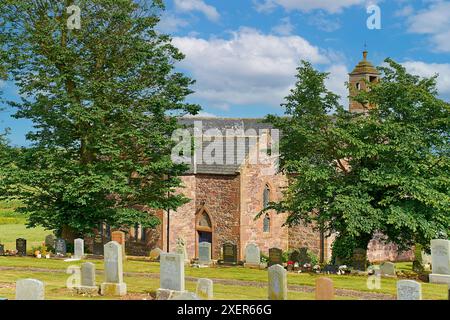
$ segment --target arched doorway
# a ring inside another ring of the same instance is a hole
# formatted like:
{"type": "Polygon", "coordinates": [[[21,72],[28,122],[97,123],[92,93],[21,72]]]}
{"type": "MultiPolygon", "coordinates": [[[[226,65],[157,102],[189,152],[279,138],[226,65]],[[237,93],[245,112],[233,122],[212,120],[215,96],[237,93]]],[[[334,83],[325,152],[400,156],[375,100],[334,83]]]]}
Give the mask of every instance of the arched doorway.
{"type": "Polygon", "coordinates": [[[196,257],[198,257],[198,251],[199,243],[203,242],[207,242],[211,243],[211,256],[213,256],[213,243],[214,238],[213,231],[213,226],[212,221],[207,211],[203,207],[197,215],[196,220],[196,257]]]}

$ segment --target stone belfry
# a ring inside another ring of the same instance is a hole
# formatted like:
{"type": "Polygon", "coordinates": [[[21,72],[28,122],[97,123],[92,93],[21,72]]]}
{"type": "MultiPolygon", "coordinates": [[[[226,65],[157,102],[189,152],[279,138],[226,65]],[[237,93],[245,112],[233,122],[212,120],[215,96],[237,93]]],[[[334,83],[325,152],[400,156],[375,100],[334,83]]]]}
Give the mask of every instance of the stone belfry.
{"type": "Polygon", "coordinates": [[[349,74],[350,94],[350,104],[349,111],[359,113],[364,112],[368,109],[373,108],[372,104],[364,106],[357,102],[352,99],[360,90],[368,90],[367,83],[378,82],[380,77],[379,72],[367,58],[368,52],[364,50],[363,55],[363,60],[359,62],[353,71],[349,74]]]}

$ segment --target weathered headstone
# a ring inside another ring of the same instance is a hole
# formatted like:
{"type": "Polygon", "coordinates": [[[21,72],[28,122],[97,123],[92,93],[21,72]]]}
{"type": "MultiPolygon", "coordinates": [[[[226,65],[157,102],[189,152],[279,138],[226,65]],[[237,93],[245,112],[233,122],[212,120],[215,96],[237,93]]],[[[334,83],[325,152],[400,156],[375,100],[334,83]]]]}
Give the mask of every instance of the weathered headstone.
{"type": "Polygon", "coordinates": [[[431,241],[432,270],[432,274],[429,275],[429,279],[431,283],[443,283],[450,284],[450,240],[437,239],[431,241]]]}
{"type": "Polygon", "coordinates": [[[278,248],[270,248],[269,251],[269,264],[268,262],[269,267],[277,264],[282,265],[283,262],[282,257],[282,250],[278,248]]]}
{"type": "Polygon", "coordinates": [[[56,237],[52,234],[50,234],[45,237],[45,246],[47,247],[54,248],[55,246],[56,237]]]}
{"type": "Polygon", "coordinates": [[[396,271],[395,264],[391,262],[384,262],[380,265],[380,269],[381,275],[386,276],[396,277],[396,271]]]}
{"type": "Polygon", "coordinates": [[[201,278],[199,278],[197,284],[196,293],[198,297],[204,300],[212,300],[213,298],[213,282],[211,279],[201,278]]]}
{"type": "Polygon", "coordinates": [[[175,253],[161,253],[160,258],[160,288],[165,289],[177,291],[184,291],[185,289],[184,261],[183,255],[175,253]]]}
{"type": "Polygon", "coordinates": [[[26,239],[21,238],[17,238],[19,239],[16,239],[16,246],[17,254],[20,256],[26,256],[27,247],[27,243],[26,239]]]}
{"type": "Polygon", "coordinates": [[[111,237],[112,241],[114,241],[121,245],[122,251],[122,258],[125,258],[125,249],[126,237],[124,232],[122,231],[115,231],[111,233],[111,237]]]}
{"type": "Polygon", "coordinates": [[[163,251],[159,248],[155,248],[150,251],[150,259],[154,261],[159,261],[160,257],[160,255],[163,251]]]}
{"type": "Polygon", "coordinates": [[[104,238],[102,234],[97,233],[94,237],[93,242],[93,253],[94,255],[103,256],[104,252],[104,238]]]}
{"type": "Polygon", "coordinates": [[[96,281],[95,264],[88,262],[81,264],[81,283],[79,288],[77,288],[79,294],[80,293],[88,293],[93,294],[98,293],[98,288],[96,284],[96,281]]]}
{"type": "Polygon", "coordinates": [[[5,254],[4,249],[4,245],[2,244],[0,244],[0,256],[3,256],[5,254]]]}
{"type": "Polygon", "coordinates": [[[182,238],[178,238],[176,242],[176,253],[181,254],[183,257],[183,259],[186,263],[189,262],[188,253],[187,255],[186,241],[182,238]]]}
{"type": "Polygon", "coordinates": [[[237,264],[237,245],[230,243],[224,243],[223,246],[223,262],[226,264],[237,264]]]}
{"type": "Polygon", "coordinates": [[[126,285],[123,281],[123,264],[122,249],[121,245],[114,241],[111,241],[105,245],[104,252],[104,264],[105,282],[101,284],[101,294],[108,296],[125,295],[127,291],[126,285]]]}
{"type": "Polygon", "coordinates": [[[16,281],[16,293],[15,300],[44,300],[45,296],[45,287],[44,283],[38,280],[32,279],[25,279],[16,281]]]}
{"type": "Polygon", "coordinates": [[[59,238],[55,240],[55,250],[56,254],[65,255],[67,254],[67,248],[65,239],[59,238]]]}
{"type": "Polygon", "coordinates": [[[250,243],[246,246],[245,251],[245,261],[246,265],[258,265],[259,267],[261,260],[260,255],[260,251],[259,247],[255,244],[254,243],[250,243]]]}
{"type": "Polygon", "coordinates": [[[74,240],[74,258],[77,259],[82,259],[84,256],[84,240],[79,238],[74,240]]]}
{"type": "Polygon", "coordinates": [[[211,263],[211,243],[207,242],[200,242],[198,248],[198,250],[199,264],[204,265],[210,265],[211,263]]]}
{"type": "Polygon", "coordinates": [[[415,281],[411,280],[401,280],[397,282],[397,300],[422,300],[422,295],[421,284],[415,281]]]}
{"type": "Polygon", "coordinates": [[[316,279],[315,299],[318,300],[334,300],[334,287],[332,279],[323,277],[316,279]]]}
{"type": "Polygon", "coordinates": [[[281,265],[277,264],[272,266],[268,268],[268,296],[269,300],[287,300],[287,272],[281,265]]]}
{"type": "Polygon", "coordinates": [[[362,271],[366,271],[367,265],[367,250],[360,248],[358,248],[353,250],[352,263],[352,267],[356,270],[362,271]]]}

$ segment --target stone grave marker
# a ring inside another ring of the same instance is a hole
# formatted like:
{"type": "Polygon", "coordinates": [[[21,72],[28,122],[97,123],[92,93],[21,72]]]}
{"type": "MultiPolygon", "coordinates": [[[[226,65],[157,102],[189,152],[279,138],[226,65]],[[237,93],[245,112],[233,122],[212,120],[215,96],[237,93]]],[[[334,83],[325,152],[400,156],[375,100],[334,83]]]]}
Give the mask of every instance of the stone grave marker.
{"type": "Polygon", "coordinates": [[[334,287],[332,279],[324,277],[323,277],[316,279],[315,298],[317,300],[334,300],[334,287]]]}
{"type": "Polygon", "coordinates": [[[112,241],[114,241],[121,245],[122,251],[122,258],[125,258],[125,249],[126,237],[124,232],[122,231],[115,231],[111,233],[111,237],[112,241]]]}
{"type": "Polygon", "coordinates": [[[443,283],[450,284],[450,240],[437,239],[431,241],[432,270],[432,274],[429,275],[429,279],[431,283],[443,283]]]}
{"type": "Polygon", "coordinates": [[[260,250],[258,246],[257,245],[253,243],[250,243],[246,246],[245,251],[245,261],[246,265],[257,265],[259,266],[261,262],[260,250]]]}
{"type": "Polygon", "coordinates": [[[237,264],[237,246],[236,244],[228,243],[224,243],[223,246],[223,262],[226,264],[233,264],[233,265],[237,264]]]}
{"type": "Polygon", "coordinates": [[[183,259],[186,263],[189,262],[188,253],[187,255],[186,241],[182,238],[178,238],[176,242],[176,253],[181,254],[183,257],[183,259]]]}
{"type": "Polygon", "coordinates": [[[19,239],[16,239],[16,246],[17,254],[20,256],[26,256],[27,247],[27,243],[26,239],[21,238],[17,238],[19,239]]]}
{"type": "Polygon", "coordinates": [[[153,249],[150,252],[150,259],[154,261],[159,261],[160,257],[160,255],[163,251],[159,248],[158,247],[153,249]]]}
{"type": "Polygon", "coordinates": [[[269,300],[287,300],[287,272],[281,265],[277,264],[272,266],[268,268],[268,296],[269,300]]]}
{"type": "Polygon", "coordinates": [[[74,240],[74,258],[77,259],[83,259],[84,255],[84,240],[79,238],[74,240]]]}
{"type": "Polygon", "coordinates": [[[415,281],[411,280],[401,280],[397,282],[397,300],[422,300],[422,295],[421,284],[415,281]]]}
{"type": "Polygon", "coordinates": [[[352,262],[352,266],[355,270],[362,271],[366,271],[367,265],[367,250],[360,248],[358,248],[353,250],[352,262]]]}
{"type": "Polygon", "coordinates": [[[199,264],[204,265],[210,265],[211,263],[211,243],[207,242],[200,242],[198,248],[199,264]]]}
{"type": "Polygon", "coordinates": [[[45,287],[44,283],[38,280],[34,279],[24,279],[16,281],[16,293],[15,300],[44,300],[45,296],[45,287]]]}
{"type": "Polygon", "coordinates": [[[212,300],[213,298],[213,282],[211,279],[201,278],[199,278],[197,283],[196,294],[198,297],[204,300],[212,300]]]}
{"type": "Polygon", "coordinates": [[[88,293],[92,294],[94,293],[98,293],[98,288],[96,284],[96,271],[95,264],[88,262],[81,264],[81,283],[79,288],[76,289],[78,289],[78,293],[88,293]]]}
{"type": "Polygon", "coordinates": [[[97,233],[94,237],[93,242],[93,254],[99,256],[103,256],[104,254],[104,238],[102,234],[97,233]]]}
{"type": "Polygon", "coordinates": [[[56,237],[52,234],[50,234],[45,237],[45,246],[49,248],[50,246],[50,248],[54,248],[55,246],[56,237]]]}
{"type": "Polygon", "coordinates": [[[56,254],[65,255],[67,254],[67,248],[65,239],[59,238],[55,240],[55,250],[56,254]]]}
{"type": "Polygon", "coordinates": [[[380,269],[381,275],[386,276],[396,277],[396,271],[395,264],[391,262],[384,262],[380,265],[380,269]]]}
{"type": "Polygon", "coordinates": [[[175,253],[161,253],[160,258],[160,289],[165,289],[177,291],[185,291],[185,282],[184,263],[184,259],[183,255],[175,253]]]}
{"type": "Polygon", "coordinates": [[[114,241],[111,241],[105,245],[104,252],[104,264],[105,282],[101,284],[101,294],[108,296],[121,296],[126,294],[127,290],[126,285],[123,281],[123,265],[122,248],[120,244],[114,241]]]}
{"type": "Polygon", "coordinates": [[[270,266],[278,264],[281,265],[283,264],[282,257],[282,250],[278,248],[270,248],[269,251],[269,261],[268,265],[270,268],[270,266]]]}

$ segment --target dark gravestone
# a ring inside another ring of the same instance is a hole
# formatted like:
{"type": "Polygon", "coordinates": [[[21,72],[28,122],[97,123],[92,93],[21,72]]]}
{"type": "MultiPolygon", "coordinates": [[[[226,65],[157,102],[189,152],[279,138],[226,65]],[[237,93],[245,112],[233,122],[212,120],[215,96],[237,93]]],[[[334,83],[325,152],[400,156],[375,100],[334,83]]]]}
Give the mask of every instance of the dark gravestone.
{"type": "Polygon", "coordinates": [[[96,255],[104,255],[104,237],[100,234],[96,234],[93,241],[93,254],[96,255]]]}
{"type": "Polygon", "coordinates": [[[45,236],[45,246],[49,248],[54,248],[55,246],[55,239],[56,239],[54,235],[52,234],[45,236]]]}
{"type": "Polygon", "coordinates": [[[352,262],[352,266],[354,270],[362,271],[366,271],[367,265],[367,251],[364,249],[358,248],[353,250],[352,262]]]}
{"type": "Polygon", "coordinates": [[[59,238],[55,240],[55,250],[56,254],[66,255],[67,251],[67,248],[65,239],[59,238]]]}
{"type": "Polygon", "coordinates": [[[229,243],[225,243],[223,246],[223,262],[226,264],[236,264],[237,262],[237,245],[229,243]]]}
{"type": "Polygon", "coordinates": [[[5,252],[4,251],[4,245],[2,244],[0,244],[0,256],[3,256],[5,252]]]}
{"type": "Polygon", "coordinates": [[[333,265],[328,265],[324,267],[323,272],[323,273],[328,274],[337,274],[338,270],[339,270],[339,266],[333,265]]]}
{"type": "Polygon", "coordinates": [[[269,250],[269,260],[268,265],[269,267],[276,264],[282,265],[283,264],[282,257],[282,250],[278,248],[272,248],[270,249],[269,250]]]}
{"type": "Polygon", "coordinates": [[[16,246],[17,254],[20,256],[26,256],[26,239],[21,238],[17,238],[19,239],[16,239],[16,246]]]}

